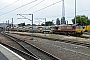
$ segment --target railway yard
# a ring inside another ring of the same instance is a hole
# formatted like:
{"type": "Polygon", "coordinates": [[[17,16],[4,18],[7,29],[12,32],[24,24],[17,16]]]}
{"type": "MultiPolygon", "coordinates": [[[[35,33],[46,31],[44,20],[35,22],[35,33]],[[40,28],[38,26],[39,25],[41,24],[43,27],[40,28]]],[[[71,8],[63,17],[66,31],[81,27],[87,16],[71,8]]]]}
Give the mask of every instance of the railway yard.
{"type": "Polygon", "coordinates": [[[71,36],[61,35],[53,34],[49,34],[35,33],[31,34],[33,33],[21,32],[17,32],[9,31],[9,33],[7,32],[2,32],[0,35],[0,43],[16,53],[23,57],[24,59],[29,60],[90,60],[90,35],[83,34],[83,36],[79,37],[71,36]]]}
{"type": "Polygon", "coordinates": [[[0,2],[1,6],[0,11],[1,11],[0,18],[0,60],[90,60],[90,15],[90,10],[88,6],[89,6],[90,2],[89,0],[88,1],[84,0],[85,1],[75,0],[72,1],[68,0],[64,1],[64,0],[27,0],[4,0],[6,1],[2,0],[0,2]]]}

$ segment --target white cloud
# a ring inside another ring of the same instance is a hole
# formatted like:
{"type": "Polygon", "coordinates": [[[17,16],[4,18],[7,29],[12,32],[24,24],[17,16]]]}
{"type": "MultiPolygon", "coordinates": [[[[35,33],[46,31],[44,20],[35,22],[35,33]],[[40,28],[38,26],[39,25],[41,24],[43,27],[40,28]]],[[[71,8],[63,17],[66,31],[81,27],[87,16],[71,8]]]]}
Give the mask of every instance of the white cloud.
{"type": "MultiPolygon", "coordinates": [[[[18,18],[17,14],[20,13],[27,13],[25,14],[31,13],[38,10],[51,4],[55,2],[59,1],[61,0],[46,0],[40,4],[36,6],[31,9],[29,9],[29,8],[33,6],[43,0],[37,0],[37,1],[28,5],[16,10],[6,14],[2,16],[0,16],[0,22],[2,22],[12,18],[14,18],[14,23],[19,23],[24,22],[28,23],[31,21],[26,20],[22,19],[24,20],[19,19],[21,20],[17,20],[17,16],[18,18]],[[28,8],[29,10],[27,10],[28,8]],[[28,11],[25,11],[26,10],[28,11]],[[26,12],[23,12],[24,11],[26,12]]],[[[34,18],[39,18],[37,17],[41,18],[45,18],[46,16],[47,20],[50,20],[58,18],[56,17],[61,18],[62,16],[62,3],[60,2],[61,3],[57,3],[57,4],[47,8],[38,12],[34,13],[34,18]]],[[[83,14],[89,17],[90,17],[90,13],[88,12],[90,12],[90,8],[89,7],[90,1],[89,0],[85,1],[87,0],[77,0],[77,11],[77,15],[83,15],[83,14]],[[79,11],[83,11],[83,12],[78,12],[79,11]],[[83,10],[88,10],[86,11],[83,10]]],[[[71,19],[74,18],[74,14],[75,6],[74,8],[75,4],[74,1],[76,0],[64,0],[65,2],[65,12],[66,16],[65,14],[66,20],[70,21],[68,22],[71,23],[71,19]]],[[[1,15],[16,8],[21,6],[22,5],[23,5],[32,1],[35,1],[33,0],[19,0],[19,1],[8,7],[2,10],[0,10],[0,15],[1,15]]],[[[0,7],[2,8],[18,0],[1,0],[0,3],[0,7]]],[[[27,16],[28,18],[30,17],[28,16],[27,16]]]]}

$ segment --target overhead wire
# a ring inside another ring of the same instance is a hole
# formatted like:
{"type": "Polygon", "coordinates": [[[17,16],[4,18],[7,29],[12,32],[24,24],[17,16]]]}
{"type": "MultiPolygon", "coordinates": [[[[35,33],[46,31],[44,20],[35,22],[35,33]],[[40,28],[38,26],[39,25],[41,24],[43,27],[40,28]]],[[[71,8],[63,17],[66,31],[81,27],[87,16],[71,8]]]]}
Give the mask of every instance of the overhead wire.
{"type": "MultiPolygon", "coordinates": [[[[11,12],[16,10],[27,5],[36,1],[38,1],[36,0],[34,1],[33,1],[21,6],[12,10],[0,15],[1,16],[11,12]]],[[[63,0],[56,2],[52,4],[40,9],[32,13],[35,13],[42,10],[54,5],[62,1],[63,0]]],[[[38,5],[44,1],[45,0],[43,0],[41,1],[35,5],[28,9],[24,11],[22,12],[24,12],[38,5]]],[[[8,5],[5,7],[1,9],[0,10],[4,9],[8,7],[14,3],[16,3],[18,1],[20,0],[18,0],[14,2],[9,5],[8,5]]],[[[80,11],[77,12],[77,13],[86,11],[90,10],[89,8],[88,10],[80,11]]],[[[75,13],[68,13],[70,14],[66,14],[66,15],[73,14],[75,13]]]]}
{"type": "Polygon", "coordinates": [[[36,2],[38,0],[34,0],[34,1],[28,3],[16,8],[12,10],[0,15],[1,16],[11,12],[23,7],[32,3],[36,2]]]}
{"type": "MultiPolygon", "coordinates": [[[[90,9],[86,10],[84,10],[76,12],[77,13],[88,11],[90,11],[90,9]]],[[[66,15],[75,14],[73,13],[68,13],[70,14],[66,14],[66,15]]]]}
{"type": "MultiPolygon", "coordinates": [[[[34,13],[35,13],[44,9],[49,7],[62,1],[63,0],[56,2],[52,4],[45,7],[33,12],[34,13]]],[[[76,12],[77,13],[84,12],[85,11],[89,11],[90,9],[85,10],[76,12]]],[[[66,15],[73,14],[75,13],[68,13],[70,14],[66,14],[66,15]]],[[[70,17],[69,16],[69,18],[70,18],[70,17]]]]}
{"type": "Polygon", "coordinates": [[[45,7],[33,12],[34,13],[38,12],[49,7],[54,5],[62,1],[63,0],[56,2],[45,7]]]}
{"type": "Polygon", "coordinates": [[[0,9],[1,10],[2,10],[14,4],[20,0],[17,0],[12,3],[0,9]]]}
{"type": "MultiPolygon", "coordinates": [[[[90,9],[86,9],[88,10],[84,10],[76,12],[77,13],[88,11],[90,11],[90,9]]],[[[50,18],[60,16],[62,15],[57,15],[55,16],[51,16],[47,18],[50,18]]],[[[66,15],[66,16],[71,14],[75,14],[73,13],[64,14],[66,15]]],[[[71,17],[66,17],[69,18],[73,18],[71,17]]],[[[88,15],[89,15],[89,14],[88,13],[88,15]]]]}
{"type": "Polygon", "coordinates": [[[41,3],[45,1],[46,0],[43,0],[41,1],[28,9],[22,12],[22,13],[27,11],[33,8],[41,3]]]}
{"type": "MultiPolygon", "coordinates": [[[[20,14],[19,14],[21,17],[23,17],[23,18],[20,18],[20,19],[28,19],[28,20],[31,20],[26,17],[20,14]]],[[[19,19],[19,18],[18,19],[19,19]]]]}

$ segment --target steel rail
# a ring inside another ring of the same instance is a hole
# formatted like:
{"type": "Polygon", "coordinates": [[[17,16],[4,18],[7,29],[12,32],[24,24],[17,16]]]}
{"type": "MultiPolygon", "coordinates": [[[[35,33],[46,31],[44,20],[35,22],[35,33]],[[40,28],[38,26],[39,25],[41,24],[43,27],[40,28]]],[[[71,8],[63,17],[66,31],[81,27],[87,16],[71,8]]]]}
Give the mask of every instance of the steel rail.
{"type": "MultiPolygon", "coordinates": [[[[12,39],[14,38],[14,40],[19,42],[20,41],[24,42],[25,43],[32,46],[32,47],[36,48],[36,49],[49,56],[48,56],[53,58],[53,60],[62,60],[59,58],[35,46],[35,45],[31,44],[23,40],[20,40],[21,39],[16,38],[7,34],[5,34],[8,35],[8,37],[12,39]],[[9,36],[10,36],[10,37],[9,36]]],[[[27,49],[28,51],[30,51],[27,49]]],[[[25,48],[24,46],[23,47],[25,48]]],[[[19,44],[20,44],[20,43],[19,44]]]]}
{"type": "Polygon", "coordinates": [[[14,47],[10,45],[4,43],[0,41],[0,45],[1,44],[11,49],[12,50],[21,54],[28,57],[28,58],[32,58],[34,60],[39,60],[37,58],[25,52],[14,47]]]}
{"type": "MultiPolygon", "coordinates": [[[[68,39],[63,39],[53,38],[45,36],[41,36],[35,35],[33,33],[33,37],[38,37],[39,38],[46,39],[50,40],[63,42],[73,44],[82,46],[89,47],[90,47],[90,43],[86,42],[73,41],[71,39],[67,40],[68,39]]],[[[27,36],[31,36],[32,35],[26,34],[22,34],[16,33],[19,35],[27,36]]]]}
{"type": "Polygon", "coordinates": [[[37,58],[37,60],[42,60],[26,48],[23,45],[19,43],[21,40],[19,40],[16,38],[13,37],[13,36],[10,36],[11,35],[5,34],[5,33],[2,33],[2,35],[6,36],[8,38],[20,45],[23,49],[26,50],[28,54],[32,55],[33,56],[37,58]],[[19,41],[19,42],[18,42],[19,41]]]}

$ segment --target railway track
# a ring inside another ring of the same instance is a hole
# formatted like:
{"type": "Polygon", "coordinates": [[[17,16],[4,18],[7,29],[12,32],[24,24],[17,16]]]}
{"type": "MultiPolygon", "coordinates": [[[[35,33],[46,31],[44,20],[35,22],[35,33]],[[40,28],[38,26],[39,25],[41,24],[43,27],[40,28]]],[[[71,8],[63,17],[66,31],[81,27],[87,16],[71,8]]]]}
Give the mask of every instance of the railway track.
{"type": "MultiPolygon", "coordinates": [[[[45,39],[56,41],[58,41],[68,43],[72,44],[77,45],[88,47],[90,47],[90,43],[85,42],[73,41],[69,39],[70,40],[65,39],[61,39],[49,37],[45,36],[47,37],[43,36],[34,35],[33,33],[33,37],[35,37],[45,39]]],[[[24,34],[14,33],[17,34],[24,36],[32,36],[32,35],[28,34],[24,34]]],[[[83,35],[82,38],[85,38],[83,35]]],[[[87,38],[87,37],[86,36],[86,38],[87,38]]]]}
{"type": "Polygon", "coordinates": [[[0,44],[4,45],[5,46],[11,50],[17,53],[23,57],[27,60],[39,60],[37,58],[23,51],[21,51],[21,50],[14,47],[10,45],[6,44],[2,42],[0,42],[0,44]]]}
{"type": "Polygon", "coordinates": [[[33,56],[39,60],[41,59],[42,60],[60,60],[60,59],[53,55],[35,46],[27,42],[14,37],[4,33],[5,36],[11,39],[20,45],[25,49],[33,56]]]}
{"type": "Polygon", "coordinates": [[[90,38],[90,37],[84,36],[79,36],[82,38],[90,38]]]}
{"type": "MultiPolygon", "coordinates": [[[[61,34],[61,35],[70,36],[77,37],[84,38],[88,38],[86,39],[90,38],[90,37],[81,35],[81,36],[74,35],[70,35],[61,34]]],[[[58,33],[58,35],[59,35],[59,34],[58,33]]]]}
{"type": "Polygon", "coordinates": [[[4,45],[5,46],[9,48],[10,49],[18,54],[27,60],[38,60],[39,58],[36,57],[33,54],[31,54],[31,52],[27,51],[25,48],[22,47],[20,44],[17,44],[17,42],[15,42],[14,40],[10,39],[7,38],[7,36],[2,33],[3,35],[0,34],[0,35],[3,39],[0,40],[0,44],[4,45]],[[3,35],[4,35],[4,36],[3,35]],[[4,38],[5,37],[5,38],[4,38]]]}

